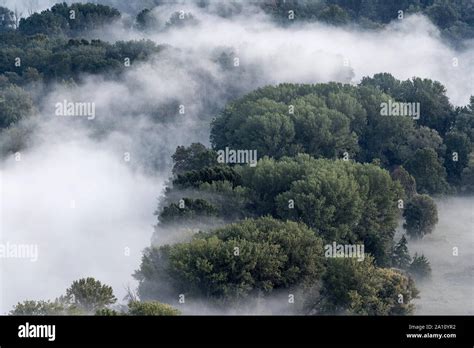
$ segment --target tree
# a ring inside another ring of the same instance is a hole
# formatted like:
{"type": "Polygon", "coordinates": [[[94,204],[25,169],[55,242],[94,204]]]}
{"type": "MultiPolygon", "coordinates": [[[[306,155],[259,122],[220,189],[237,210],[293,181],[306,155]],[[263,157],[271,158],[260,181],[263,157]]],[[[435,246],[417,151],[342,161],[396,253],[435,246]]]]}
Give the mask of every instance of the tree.
{"type": "Polygon", "coordinates": [[[419,124],[436,130],[439,134],[444,135],[452,126],[454,119],[454,111],[446,94],[446,89],[440,82],[428,79],[414,78],[410,80],[403,81],[400,86],[399,93],[395,96],[398,100],[406,102],[411,102],[415,101],[420,103],[420,107],[421,113],[419,121],[418,119],[419,124]]]}
{"type": "Polygon", "coordinates": [[[461,192],[472,193],[474,192],[474,153],[471,153],[469,157],[468,165],[463,171],[461,177],[461,192]]]}
{"type": "Polygon", "coordinates": [[[217,165],[217,153],[211,149],[206,148],[205,146],[200,143],[193,143],[188,147],[182,146],[178,146],[175,152],[172,157],[174,163],[173,170],[173,175],[182,174],[187,171],[195,170],[199,170],[205,167],[209,167],[217,165]]]}
{"type": "Polygon", "coordinates": [[[242,178],[242,186],[248,188],[251,202],[249,209],[260,215],[270,214],[275,217],[303,222],[311,227],[328,242],[337,241],[351,243],[363,240],[367,250],[375,256],[378,264],[389,264],[394,233],[399,213],[396,202],[403,194],[401,186],[392,180],[388,172],[373,164],[360,164],[341,160],[333,161],[322,159],[314,159],[307,155],[299,155],[293,158],[285,157],[279,160],[265,158],[259,161],[255,168],[239,167],[235,169],[242,178]]]}
{"type": "Polygon", "coordinates": [[[448,185],[446,181],[446,172],[444,168],[441,164],[435,151],[429,148],[417,150],[411,158],[405,163],[405,167],[408,171],[415,179],[417,184],[417,188],[420,193],[445,193],[448,189],[448,185]]]}
{"type": "Polygon", "coordinates": [[[330,5],[330,6],[326,8],[320,13],[319,18],[319,19],[323,21],[331,24],[338,25],[346,24],[349,20],[350,19],[348,14],[347,13],[344,9],[337,5],[330,5]]]}
{"type": "Polygon", "coordinates": [[[96,316],[115,316],[122,315],[122,313],[112,309],[108,308],[100,308],[102,309],[98,309],[95,313],[96,316]]]}
{"type": "Polygon", "coordinates": [[[445,166],[447,174],[447,179],[449,183],[459,185],[461,181],[461,176],[464,169],[468,166],[469,154],[471,151],[471,142],[466,134],[454,131],[451,131],[446,134],[444,141],[446,145],[445,161],[445,166]]]}
{"type": "Polygon", "coordinates": [[[207,217],[213,217],[218,216],[219,211],[216,207],[205,200],[201,199],[195,199],[184,198],[183,201],[184,207],[180,207],[180,204],[173,203],[169,206],[165,206],[159,215],[159,221],[164,224],[171,223],[181,223],[190,222],[207,217]]]}
{"type": "Polygon", "coordinates": [[[378,89],[384,93],[395,96],[397,94],[400,87],[400,81],[395,78],[394,76],[389,73],[378,73],[371,77],[363,77],[361,83],[362,86],[370,86],[374,87],[378,89]]]}
{"type": "MultiPolygon", "coordinates": [[[[267,87],[256,90],[231,104],[212,122],[211,135],[211,142],[214,149],[223,149],[227,146],[236,149],[256,149],[259,157],[268,156],[278,158],[285,156],[292,156],[302,152],[308,153],[315,157],[326,157],[333,158],[340,157],[345,152],[353,156],[358,152],[357,134],[351,130],[351,123],[358,128],[363,117],[363,110],[357,108],[355,100],[350,101],[356,108],[349,116],[338,110],[350,110],[348,106],[340,101],[335,95],[331,95],[331,105],[338,109],[329,108],[322,93],[323,86],[297,85],[284,84],[276,87],[267,87]]],[[[331,85],[330,92],[336,93],[339,87],[331,85]]]]}
{"type": "Polygon", "coordinates": [[[305,226],[294,222],[283,222],[267,217],[244,220],[206,233],[200,232],[189,242],[148,249],[144,254],[140,269],[134,276],[140,281],[139,288],[140,297],[160,299],[164,292],[150,293],[146,290],[156,288],[149,283],[161,283],[167,279],[173,286],[172,294],[181,293],[197,297],[201,297],[223,303],[244,298],[255,292],[268,293],[274,289],[283,289],[310,284],[322,274],[323,247],[321,239],[305,226]]]}
{"type": "Polygon", "coordinates": [[[324,314],[345,314],[368,315],[405,315],[413,313],[414,307],[411,301],[419,295],[412,280],[408,277],[394,270],[374,267],[372,257],[366,257],[362,262],[349,258],[329,259],[326,271],[322,278],[322,284],[319,300],[313,304],[318,312],[324,314]]]}
{"type": "Polygon", "coordinates": [[[136,25],[139,30],[144,30],[157,28],[159,24],[159,22],[150,9],[144,9],[137,15],[136,20],[136,25]]]}
{"type": "Polygon", "coordinates": [[[240,185],[240,177],[238,173],[231,167],[226,165],[219,165],[211,167],[205,167],[201,169],[197,170],[193,170],[179,174],[177,176],[173,181],[173,185],[180,188],[197,187],[204,183],[211,183],[217,181],[227,181],[233,184],[234,187],[240,185]]]}
{"type": "Polygon", "coordinates": [[[395,245],[392,256],[392,263],[393,267],[399,268],[405,270],[410,266],[411,260],[407,245],[407,241],[405,237],[405,235],[403,235],[396,245],[395,245]]]}
{"type": "Polygon", "coordinates": [[[57,299],[53,301],[38,301],[28,300],[17,304],[9,314],[14,315],[42,316],[53,315],[67,315],[80,314],[77,308],[71,307],[62,299],[57,299]]]}
{"type": "Polygon", "coordinates": [[[412,175],[411,175],[407,172],[403,166],[398,166],[391,172],[391,176],[393,180],[400,182],[404,190],[405,194],[407,198],[410,198],[417,193],[416,190],[416,182],[412,175]]]}
{"type": "Polygon", "coordinates": [[[138,316],[172,316],[181,315],[180,311],[169,305],[161,303],[157,301],[142,302],[138,301],[131,301],[128,305],[129,308],[128,313],[129,315],[138,316]]]}
{"type": "Polygon", "coordinates": [[[87,278],[83,278],[73,282],[71,286],[66,291],[66,297],[69,302],[89,313],[92,313],[107,306],[116,302],[117,300],[114,295],[111,287],[104,284],[93,278],[89,277],[87,278]]]}
{"type": "Polygon", "coordinates": [[[283,219],[290,219],[303,222],[313,229],[327,241],[340,241],[358,238],[354,236],[350,236],[355,227],[361,220],[364,200],[361,196],[358,183],[344,165],[343,160],[332,164],[319,161],[322,165],[315,168],[313,173],[301,180],[294,181],[288,191],[282,193],[275,198],[277,209],[277,216],[283,219]]]}
{"type": "Polygon", "coordinates": [[[196,25],[200,22],[190,13],[176,12],[171,15],[171,16],[166,24],[166,28],[170,28],[175,27],[182,28],[186,26],[189,26],[196,25]]]}
{"type": "Polygon", "coordinates": [[[21,88],[14,85],[9,86],[4,88],[0,88],[0,128],[6,128],[13,124],[18,123],[21,119],[30,115],[33,111],[33,104],[30,95],[21,88]]]}
{"type": "Polygon", "coordinates": [[[418,256],[418,254],[415,254],[413,260],[410,265],[408,269],[409,273],[415,277],[415,279],[421,280],[430,277],[431,273],[431,267],[429,262],[425,256],[424,255],[418,256]]]}
{"type": "Polygon", "coordinates": [[[474,96],[470,96],[470,103],[464,107],[459,108],[455,111],[457,111],[454,128],[455,131],[466,134],[469,138],[471,143],[474,143],[474,96]]]}
{"type": "Polygon", "coordinates": [[[409,236],[415,239],[421,239],[425,235],[432,232],[438,221],[438,217],[436,205],[431,197],[423,194],[424,195],[416,195],[407,204],[403,214],[406,221],[403,226],[406,230],[409,236]]]}
{"type": "Polygon", "coordinates": [[[21,19],[19,25],[20,32],[26,35],[32,35],[40,33],[48,35],[62,35],[71,36],[78,35],[87,30],[97,29],[121,17],[120,11],[110,7],[102,5],[89,3],[85,4],[76,3],[69,5],[65,3],[59,3],[40,13],[32,13],[29,17],[21,19]]]}
{"type": "Polygon", "coordinates": [[[0,6],[0,32],[9,31],[15,29],[15,25],[14,12],[13,12],[7,8],[3,7],[0,6]]]}

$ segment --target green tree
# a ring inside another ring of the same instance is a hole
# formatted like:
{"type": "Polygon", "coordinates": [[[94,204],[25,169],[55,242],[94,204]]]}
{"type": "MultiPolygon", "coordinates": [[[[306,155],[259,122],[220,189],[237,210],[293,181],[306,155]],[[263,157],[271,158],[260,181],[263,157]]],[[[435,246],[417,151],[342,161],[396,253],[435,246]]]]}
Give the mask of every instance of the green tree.
{"type": "Polygon", "coordinates": [[[474,143],[474,96],[470,96],[470,103],[464,107],[458,108],[457,111],[456,118],[454,128],[455,131],[460,132],[466,134],[469,138],[471,143],[474,143]]]}
{"type": "Polygon", "coordinates": [[[217,181],[227,181],[233,184],[234,187],[240,185],[240,177],[238,173],[231,167],[226,165],[219,165],[211,167],[205,167],[201,169],[197,170],[193,170],[179,174],[177,176],[173,181],[173,185],[180,188],[184,188],[193,187],[197,188],[204,183],[211,183],[217,181]]]}
{"type": "Polygon", "coordinates": [[[379,264],[385,264],[389,262],[398,215],[397,201],[403,194],[401,186],[392,180],[388,172],[372,164],[359,164],[342,160],[334,161],[312,158],[307,155],[299,155],[293,158],[285,157],[279,160],[265,158],[259,161],[255,168],[243,167],[235,168],[243,180],[241,185],[249,189],[249,196],[252,203],[249,208],[261,215],[271,214],[275,217],[300,221],[309,225],[330,243],[335,239],[349,243],[363,241],[368,251],[375,256],[379,264]]]}
{"type": "MultiPolygon", "coordinates": [[[[359,109],[355,99],[347,103],[357,107],[349,116],[338,110],[351,110],[349,105],[342,102],[334,93],[331,97],[331,103],[337,110],[328,107],[323,96],[318,95],[323,86],[295,85],[284,84],[276,87],[268,87],[257,90],[232,103],[212,122],[211,135],[211,142],[214,149],[223,149],[227,146],[236,149],[256,149],[259,157],[268,156],[278,158],[285,156],[292,156],[300,152],[305,152],[317,157],[327,157],[331,158],[340,157],[345,151],[354,157],[358,150],[356,133],[352,131],[351,124],[359,128],[364,116],[363,110],[359,109]]],[[[331,89],[337,91],[339,87],[331,85],[331,89]]]]}
{"type": "Polygon", "coordinates": [[[405,270],[410,266],[411,260],[407,245],[407,240],[404,234],[402,237],[395,246],[393,251],[392,258],[392,263],[393,267],[399,268],[405,270]]]}
{"type": "Polygon", "coordinates": [[[159,221],[164,224],[171,223],[178,223],[191,222],[197,219],[201,219],[207,217],[213,217],[218,216],[219,211],[216,207],[205,200],[201,199],[195,199],[183,198],[184,207],[181,208],[179,204],[173,203],[169,206],[165,206],[159,215],[159,221]]]}
{"type": "Polygon", "coordinates": [[[15,305],[13,309],[9,314],[12,315],[44,316],[51,315],[67,315],[80,314],[80,311],[76,308],[69,306],[64,300],[60,298],[53,301],[38,301],[30,300],[24,301],[15,305]]]}
{"type": "Polygon", "coordinates": [[[91,277],[83,278],[73,282],[71,286],[66,291],[66,297],[69,302],[89,313],[94,312],[116,302],[117,300],[114,295],[112,288],[91,277]]]}
{"type": "Polygon", "coordinates": [[[467,135],[459,132],[452,131],[447,133],[444,140],[446,147],[445,159],[444,161],[447,174],[447,179],[449,183],[459,185],[461,181],[461,176],[464,169],[468,166],[469,154],[471,151],[471,144],[467,135]]]}
{"type": "Polygon", "coordinates": [[[200,143],[193,143],[188,147],[182,146],[178,146],[175,152],[172,157],[174,163],[173,170],[173,175],[182,174],[187,171],[195,170],[199,170],[205,167],[209,167],[217,165],[217,153],[214,151],[205,147],[205,146],[200,143]]]}
{"type": "Polygon", "coordinates": [[[21,88],[15,85],[11,85],[4,88],[0,88],[0,128],[6,128],[18,122],[23,118],[32,114],[33,110],[33,104],[30,95],[21,88]]]}
{"type": "Polygon", "coordinates": [[[355,259],[329,259],[326,271],[322,278],[322,284],[319,301],[314,304],[318,313],[329,314],[383,315],[404,315],[413,313],[414,307],[411,301],[419,295],[412,280],[408,277],[394,270],[374,267],[372,257],[366,257],[361,263],[355,259]]]}
{"type": "Polygon", "coordinates": [[[405,163],[405,167],[408,171],[416,179],[417,188],[420,193],[443,193],[447,191],[449,186],[446,181],[446,171],[440,162],[436,153],[432,148],[418,149],[409,160],[405,163]]]}
{"type": "Polygon", "coordinates": [[[129,309],[128,312],[129,315],[138,316],[172,316],[181,315],[180,311],[173,307],[167,304],[161,303],[157,301],[142,302],[138,301],[131,301],[128,305],[129,309]]]}
{"type": "Polygon", "coordinates": [[[416,191],[416,182],[412,175],[411,175],[405,170],[403,166],[398,166],[391,172],[391,176],[393,180],[400,182],[404,190],[406,197],[409,198],[413,197],[417,192],[416,191]]]}
{"type": "Polygon", "coordinates": [[[97,310],[96,309],[95,315],[98,316],[116,316],[121,315],[123,314],[115,310],[108,308],[102,308],[97,310]]]}
{"type": "Polygon", "coordinates": [[[406,230],[409,236],[415,239],[421,239],[424,235],[432,232],[438,221],[438,215],[436,205],[431,197],[423,194],[424,195],[415,195],[407,204],[403,214],[405,221],[403,226],[406,230]]]}
{"type": "Polygon", "coordinates": [[[140,281],[139,290],[141,298],[158,298],[164,294],[160,292],[149,294],[147,290],[157,288],[148,283],[160,283],[164,280],[168,280],[173,284],[174,292],[183,293],[189,296],[196,296],[226,302],[244,298],[251,294],[259,291],[267,293],[273,290],[309,284],[318,279],[322,272],[323,247],[321,239],[305,226],[294,222],[283,222],[267,217],[256,219],[249,219],[217,229],[208,233],[199,233],[189,242],[149,249],[145,252],[140,269],[134,276],[140,281]]]}
{"type": "Polygon", "coordinates": [[[310,175],[301,180],[294,181],[289,190],[279,195],[275,199],[277,207],[277,216],[283,219],[290,219],[303,222],[313,229],[328,241],[350,240],[350,234],[361,219],[363,207],[363,199],[360,193],[358,183],[345,167],[343,162],[331,164],[320,161],[322,165],[314,168],[314,172],[310,175]]]}
{"type": "Polygon", "coordinates": [[[429,278],[431,274],[431,267],[429,262],[425,256],[424,255],[418,256],[418,254],[415,254],[411,263],[408,269],[409,273],[418,280],[423,280],[421,279],[429,278]]]}
{"type": "Polygon", "coordinates": [[[442,84],[437,81],[433,81],[429,79],[414,78],[411,80],[406,80],[401,83],[399,93],[395,96],[398,100],[408,102],[419,102],[421,114],[418,121],[420,125],[428,126],[430,128],[434,129],[443,136],[451,127],[454,120],[454,111],[446,94],[446,89],[442,84]]]}
{"type": "Polygon", "coordinates": [[[69,5],[65,3],[59,3],[50,8],[39,13],[34,13],[29,17],[21,19],[19,25],[20,32],[27,35],[32,35],[42,33],[48,35],[59,35],[72,36],[81,34],[87,30],[97,29],[121,17],[119,10],[103,5],[88,3],[84,4],[76,3],[69,5]]]}
{"type": "Polygon", "coordinates": [[[469,193],[473,193],[474,191],[474,153],[471,153],[469,157],[468,165],[463,171],[461,177],[461,192],[469,193]]]}

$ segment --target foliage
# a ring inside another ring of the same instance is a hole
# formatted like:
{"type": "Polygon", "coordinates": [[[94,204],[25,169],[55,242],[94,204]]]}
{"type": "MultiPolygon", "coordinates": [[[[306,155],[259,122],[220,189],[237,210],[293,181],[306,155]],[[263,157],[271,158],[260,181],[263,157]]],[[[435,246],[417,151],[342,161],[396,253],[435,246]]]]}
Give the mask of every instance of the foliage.
{"type": "Polygon", "coordinates": [[[403,214],[406,221],[403,226],[406,230],[409,236],[415,239],[421,239],[424,235],[432,232],[438,221],[438,217],[436,205],[432,198],[427,195],[416,195],[407,204],[403,214]]]}
{"type": "Polygon", "coordinates": [[[405,270],[409,267],[412,260],[409,253],[407,245],[407,240],[404,234],[395,246],[392,255],[392,263],[393,267],[394,267],[405,270]]]}
{"type": "Polygon", "coordinates": [[[198,24],[200,22],[190,13],[178,12],[174,12],[171,16],[166,24],[167,29],[168,28],[177,27],[181,28],[198,24]]]}
{"type": "Polygon", "coordinates": [[[425,256],[424,255],[418,256],[418,254],[415,254],[412,262],[408,270],[410,274],[414,276],[416,280],[421,280],[430,277],[431,273],[431,267],[429,262],[425,256]]]}
{"type": "Polygon", "coordinates": [[[411,302],[419,294],[410,278],[394,270],[374,267],[373,258],[367,257],[361,263],[355,259],[333,259],[329,260],[326,271],[322,278],[321,299],[316,305],[320,313],[352,314],[361,315],[404,315],[413,313],[414,306],[411,302]],[[402,301],[399,300],[402,294],[402,301]]]}
{"type": "Polygon", "coordinates": [[[65,3],[59,3],[40,13],[34,13],[29,17],[21,19],[19,25],[20,32],[26,35],[44,34],[49,35],[63,35],[70,36],[80,34],[86,30],[90,30],[97,29],[121,17],[120,12],[113,8],[107,6],[89,3],[85,4],[75,3],[69,6],[65,3]]]}
{"type": "MultiPolygon", "coordinates": [[[[246,297],[256,291],[269,292],[275,289],[307,284],[319,277],[322,271],[322,242],[306,226],[292,222],[283,222],[267,217],[246,220],[217,229],[208,233],[199,233],[190,242],[148,249],[144,255],[140,269],[135,276],[140,281],[139,292],[149,288],[148,282],[159,282],[163,279],[169,279],[176,290],[189,296],[196,296],[223,301],[228,301],[246,297]]],[[[148,294],[139,294],[159,298],[160,293],[148,294]]]]}
{"type": "Polygon", "coordinates": [[[83,278],[73,282],[71,286],[66,291],[66,297],[69,302],[89,313],[94,312],[116,302],[117,300],[113,294],[112,288],[91,277],[83,278]]]}
{"type": "Polygon", "coordinates": [[[155,29],[159,26],[159,22],[150,9],[144,9],[137,15],[136,20],[136,27],[141,30],[155,29]]]}
{"type": "Polygon", "coordinates": [[[435,151],[429,148],[417,150],[409,160],[405,164],[406,168],[415,179],[417,184],[417,188],[420,193],[445,193],[448,189],[448,184],[446,180],[446,170],[442,165],[435,151]]]}
{"type": "Polygon", "coordinates": [[[393,180],[400,182],[404,190],[406,197],[410,198],[417,193],[416,188],[416,182],[412,175],[411,175],[407,172],[403,166],[398,166],[391,172],[391,176],[393,180]]]}
{"type": "Polygon", "coordinates": [[[108,308],[102,308],[97,310],[96,309],[95,315],[98,316],[116,316],[121,315],[123,314],[115,310],[108,308]]]}
{"type": "Polygon", "coordinates": [[[219,211],[216,207],[205,200],[201,199],[195,199],[183,198],[184,206],[182,209],[179,204],[173,203],[171,205],[164,207],[162,211],[159,215],[159,221],[164,224],[176,222],[181,222],[183,223],[188,220],[192,220],[199,219],[204,217],[208,217],[217,216],[219,211]]]}
{"type": "Polygon", "coordinates": [[[341,160],[335,161],[320,159],[316,160],[307,155],[299,155],[293,158],[285,157],[278,161],[266,158],[260,160],[255,168],[243,167],[235,168],[242,178],[242,185],[250,190],[249,195],[253,205],[249,210],[253,210],[259,215],[270,214],[278,218],[304,222],[329,242],[334,241],[352,243],[362,240],[366,246],[366,250],[374,255],[378,263],[384,264],[389,262],[393,236],[397,221],[398,212],[397,201],[403,194],[401,186],[392,180],[388,172],[372,164],[360,164],[341,160]]]}
{"type": "Polygon", "coordinates": [[[77,81],[82,74],[99,74],[110,75],[119,73],[125,69],[125,58],[129,58],[131,64],[137,61],[141,61],[163,50],[163,46],[156,45],[153,41],[146,40],[122,42],[118,41],[112,44],[99,40],[72,39],[49,37],[43,34],[39,34],[32,36],[25,36],[17,32],[0,33],[0,77],[5,77],[12,83],[23,85],[33,81],[67,80],[72,78],[77,81]],[[21,57],[21,66],[14,66],[16,57],[21,57]]]}
{"type": "Polygon", "coordinates": [[[217,181],[227,181],[232,183],[234,187],[240,184],[240,178],[239,176],[232,167],[225,165],[218,165],[211,167],[207,167],[197,170],[193,170],[177,175],[176,179],[173,180],[173,185],[174,185],[180,188],[194,187],[198,187],[204,183],[211,183],[217,181]]]}
{"type": "Polygon", "coordinates": [[[175,316],[180,314],[180,311],[169,305],[161,303],[157,301],[142,302],[138,301],[131,301],[128,305],[129,309],[128,311],[128,315],[139,316],[175,316]]]}
{"type": "Polygon", "coordinates": [[[30,95],[21,88],[14,85],[10,85],[6,87],[0,87],[0,128],[6,128],[18,122],[22,119],[32,114],[33,110],[33,103],[30,95]]]}
{"type": "Polygon", "coordinates": [[[182,146],[178,146],[175,152],[172,157],[174,163],[173,170],[173,174],[182,174],[187,171],[195,170],[199,170],[205,167],[209,167],[217,165],[217,153],[214,151],[205,147],[205,146],[200,143],[193,143],[188,147],[182,146]]]}
{"type": "Polygon", "coordinates": [[[464,169],[468,166],[469,154],[471,151],[471,144],[468,136],[464,133],[452,131],[447,133],[445,138],[446,152],[444,161],[447,174],[447,178],[448,182],[458,185],[461,183],[461,176],[464,169]]]}
{"type": "Polygon", "coordinates": [[[14,12],[10,10],[7,8],[0,6],[0,32],[8,31],[13,30],[15,29],[15,25],[14,12]]]}
{"type": "Polygon", "coordinates": [[[57,299],[53,301],[38,301],[28,300],[17,304],[14,308],[9,314],[14,315],[42,316],[53,315],[65,315],[82,314],[77,308],[69,306],[63,299],[57,299]]]}

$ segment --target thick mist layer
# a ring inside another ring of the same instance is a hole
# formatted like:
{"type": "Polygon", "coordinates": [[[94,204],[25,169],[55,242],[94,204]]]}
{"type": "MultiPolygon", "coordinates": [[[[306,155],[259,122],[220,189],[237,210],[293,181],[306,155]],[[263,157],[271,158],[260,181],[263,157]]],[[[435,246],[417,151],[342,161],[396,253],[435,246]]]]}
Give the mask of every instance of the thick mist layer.
{"type": "Polygon", "coordinates": [[[437,201],[439,222],[432,234],[425,236],[421,241],[410,241],[408,246],[411,253],[423,254],[429,259],[432,270],[432,279],[417,283],[417,287],[420,291],[420,299],[415,301],[417,314],[436,315],[447,315],[474,314],[474,298],[472,292],[472,288],[474,280],[474,197],[459,197],[455,198],[448,198],[437,201]]]}
{"type": "MultiPolygon", "coordinates": [[[[395,20],[381,31],[367,31],[354,27],[335,27],[316,23],[297,25],[283,28],[276,25],[264,14],[252,12],[227,19],[205,13],[200,9],[188,4],[175,6],[161,6],[154,12],[160,23],[165,23],[171,14],[176,11],[191,12],[200,22],[196,25],[192,25],[179,29],[155,31],[148,32],[145,36],[159,43],[166,43],[177,47],[190,49],[195,60],[203,59],[216,47],[232,47],[241,67],[258,66],[257,86],[284,82],[311,83],[334,81],[358,83],[362,77],[381,72],[388,72],[398,79],[408,79],[414,76],[438,80],[446,86],[451,102],[457,105],[465,105],[474,91],[473,78],[474,48],[472,43],[467,50],[459,52],[451,48],[441,40],[438,29],[425,17],[420,15],[408,16],[401,20],[395,20]]],[[[135,39],[143,37],[143,33],[114,25],[101,34],[111,40],[135,39]]]]}
{"type": "Polygon", "coordinates": [[[1,243],[37,245],[37,261],[27,258],[2,258],[0,313],[5,314],[18,302],[27,299],[52,299],[63,294],[72,281],[84,277],[93,276],[112,286],[120,301],[126,294],[125,288],[129,285],[133,288],[133,279],[129,276],[135,269],[143,247],[149,244],[151,227],[154,222],[153,212],[163,183],[162,179],[149,177],[137,171],[133,172],[125,161],[105,145],[78,138],[67,141],[41,145],[33,150],[22,153],[20,162],[12,158],[4,162],[2,170],[1,243]]]}

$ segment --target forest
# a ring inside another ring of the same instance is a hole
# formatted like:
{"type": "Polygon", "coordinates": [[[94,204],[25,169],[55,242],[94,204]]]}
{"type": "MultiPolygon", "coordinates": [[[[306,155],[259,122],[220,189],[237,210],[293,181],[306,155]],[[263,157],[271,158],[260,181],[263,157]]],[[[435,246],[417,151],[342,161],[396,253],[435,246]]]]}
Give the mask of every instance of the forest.
{"type": "MultiPolygon", "coordinates": [[[[388,1],[368,0],[196,1],[190,11],[180,11],[181,2],[155,0],[129,9],[116,9],[112,0],[95,3],[58,3],[47,9],[22,16],[15,8],[0,7],[0,140],[2,161],[28,161],[28,152],[42,144],[62,144],[68,137],[92,143],[90,152],[113,145],[114,154],[140,157],[128,171],[142,171],[155,182],[163,176],[161,191],[147,186],[143,189],[154,197],[154,218],[153,235],[133,263],[135,287],[129,287],[123,300],[89,267],[89,274],[75,272],[70,287],[54,289],[58,296],[40,300],[34,293],[1,310],[11,315],[123,315],[238,314],[255,313],[255,308],[271,314],[338,315],[410,315],[416,312],[416,299],[424,296],[418,284],[429,284],[434,262],[424,254],[409,251],[410,242],[422,243],[433,234],[439,221],[438,199],[474,196],[474,87],[462,92],[470,97],[462,105],[454,104],[444,83],[425,75],[402,78],[388,71],[378,71],[355,80],[355,68],[340,65],[334,78],[294,81],[257,81],[265,69],[249,58],[230,45],[213,47],[205,63],[189,72],[170,77],[154,90],[140,84],[147,76],[147,64],[160,66],[157,77],[193,64],[195,53],[161,38],[173,38],[181,31],[186,36],[205,22],[205,14],[227,21],[237,21],[247,14],[265,17],[266,24],[283,31],[298,30],[299,26],[322,25],[332,29],[351,28],[375,33],[383,30],[404,16],[421,16],[431,23],[441,44],[460,52],[471,49],[474,36],[474,6],[471,0],[418,0],[388,1]],[[75,97],[97,104],[97,118],[67,119],[53,116],[53,105],[75,97]],[[343,249],[325,257],[325,248],[332,245],[363,246],[363,255],[348,258],[343,249]],[[110,31],[132,31],[138,38],[118,40],[110,39],[110,31]],[[195,84],[199,86],[186,103],[187,86],[195,84]],[[396,112],[382,112],[386,105],[400,107],[396,112]],[[420,110],[417,116],[406,106],[412,103],[420,110]],[[229,149],[245,160],[230,159],[229,149]],[[176,88],[173,81],[182,78],[185,82],[176,88]],[[245,155],[256,153],[255,164],[245,155]],[[128,132],[133,141],[119,136],[128,132]],[[106,108],[101,100],[112,100],[106,108]]],[[[72,222],[88,233],[87,222],[75,218],[72,222]]],[[[139,204],[131,197],[124,206],[139,204]]],[[[103,216],[105,223],[116,217],[103,216]]],[[[123,217],[118,229],[127,224],[123,217]]]]}

